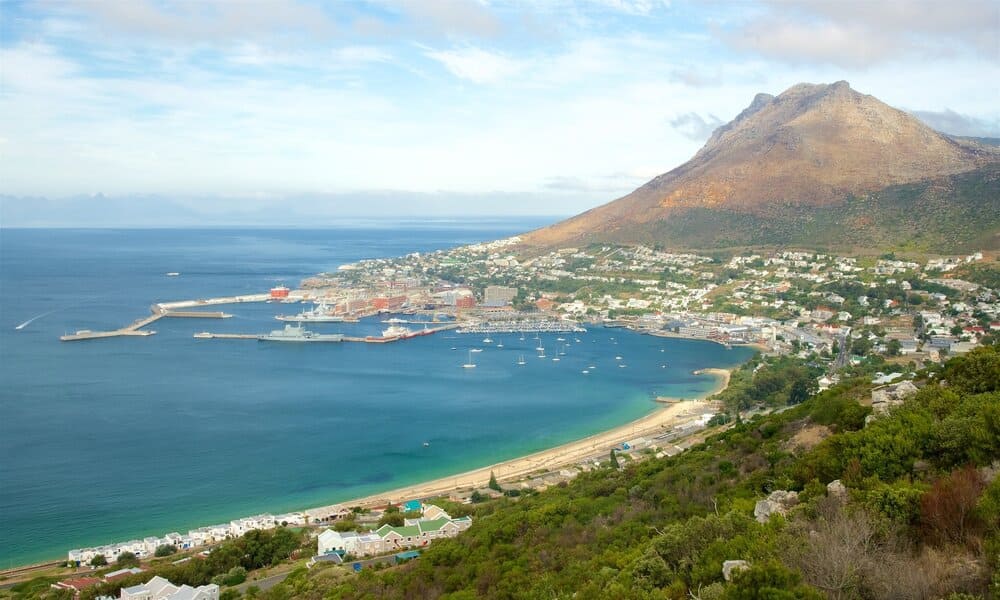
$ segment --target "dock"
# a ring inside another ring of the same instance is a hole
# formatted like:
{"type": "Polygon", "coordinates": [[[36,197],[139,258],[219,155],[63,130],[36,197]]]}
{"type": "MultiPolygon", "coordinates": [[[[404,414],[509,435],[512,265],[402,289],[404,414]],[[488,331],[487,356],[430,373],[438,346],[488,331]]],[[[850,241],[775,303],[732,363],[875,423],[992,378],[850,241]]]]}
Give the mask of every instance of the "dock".
{"type": "Polygon", "coordinates": [[[60,337],[60,341],[79,341],[95,339],[130,336],[144,337],[154,335],[155,331],[142,329],[147,326],[162,318],[168,317],[175,318],[229,318],[233,315],[221,312],[170,310],[161,304],[155,304],[150,307],[152,315],[139,319],[126,326],[115,330],[103,331],[80,330],[72,334],[66,334],[60,337]]]}
{"type": "MultiPolygon", "coordinates": [[[[382,344],[431,335],[439,332],[458,328],[461,325],[454,323],[449,323],[439,327],[420,330],[407,335],[387,337],[377,336],[367,336],[363,337],[355,336],[345,336],[338,341],[341,342],[370,343],[382,344]]],[[[195,339],[232,339],[255,340],[260,338],[263,334],[220,333],[204,332],[193,334],[195,339]]]]}

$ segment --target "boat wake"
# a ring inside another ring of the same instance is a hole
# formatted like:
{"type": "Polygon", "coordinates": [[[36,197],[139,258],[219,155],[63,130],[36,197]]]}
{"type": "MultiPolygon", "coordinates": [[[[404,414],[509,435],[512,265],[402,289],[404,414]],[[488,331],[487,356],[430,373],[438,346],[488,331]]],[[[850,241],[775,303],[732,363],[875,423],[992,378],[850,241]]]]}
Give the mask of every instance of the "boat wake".
{"type": "Polygon", "coordinates": [[[22,330],[35,321],[39,319],[57,312],[62,309],[55,309],[35,316],[31,318],[16,326],[14,330],[22,330]]]}

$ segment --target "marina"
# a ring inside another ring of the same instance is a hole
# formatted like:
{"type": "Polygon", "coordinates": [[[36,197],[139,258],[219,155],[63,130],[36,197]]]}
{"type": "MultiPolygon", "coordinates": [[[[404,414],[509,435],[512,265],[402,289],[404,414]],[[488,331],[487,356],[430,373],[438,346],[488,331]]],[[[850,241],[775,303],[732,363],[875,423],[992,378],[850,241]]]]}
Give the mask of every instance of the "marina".
{"type": "Polygon", "coordinates": [[[534,320],[530,321],[494,321],[464,324],[456,333],[492,334],[505,333],[584,333],[588,331],[575,322],[562,320],[534,320]]]}

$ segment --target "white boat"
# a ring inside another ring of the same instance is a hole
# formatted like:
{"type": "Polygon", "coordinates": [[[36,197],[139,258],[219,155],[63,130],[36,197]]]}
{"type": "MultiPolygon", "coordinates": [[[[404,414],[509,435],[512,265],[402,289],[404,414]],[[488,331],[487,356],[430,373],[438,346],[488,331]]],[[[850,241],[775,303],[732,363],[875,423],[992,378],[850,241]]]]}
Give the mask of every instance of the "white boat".
{"type": "Polygon", "coordinates": [[[487,336],[487,337],[483,339],[483,343],[484,343],[488,344],[493,342],[493,340],[487,336]]]}
{"type": "Polygon", "coordinates": [[[556,341],[564,342],[566,338],[558,337],[557,336],[556,341]]]}
{"type": "Polygon", "coordinates": [[[403,319],[397,318],[391,318],[383,321],[384,323],[393,324],[405,324],[407,321],[403,319]]]}
{"type": "Polygon", "coordinates": [[[470,350],[468,356],[468,361],[467,363],[462,365],[463,368],[467,369],[476,368],[476,364],[472,361],[472,356],[473,350],[470,350]]]}
{"type": "Polygon", "coordinates": [[[180,273],[178,272],[169,272],[165,274],[167,275],[165,276],[172,277],[176,277],[180,275],[180,273]]]}
{"type": "Polygon", "coordinates": [[[525,365],[526,363],[525,358],[524,360],[524,355],[520,355],[520,356],[517,363],[519,365],[525,365]]]}
{"type": "Polygon", "coordinates": [[[559,362],[560,360],[561,359],[557,356],[558,357],[553,357],[552,360],[554,362],[559,362]]]}
{"type": "Polygon", "coordinates": [[[583,375],[584,374],[589,374],[589,370],[585,370],[587,369],[581,371],[583,375]]]}
{"type": "Polygon", "coordinates": [[[412,332],[407,328],[395,325],[394,325],[382,331],[383,338],[392,338],[399,337],[410,334],[412,332]]]}
{"type": "Polygon", "coordinates": [[[621,359],[622,361],[622,357],[620,356],[616,356],[615,359],[616,360],[620,361],[621,359]]]}
{"type": "Polygon", "coordinates": [[[499,348],[503,348],[504,346],[502,339],[500,339],[496,347],[499,348]]]}
{"type": "Polygon", "coordinates": [[[621,368],[626,368],[626,365],[624,364],[619,364],[618,367],[621,368]]]}
{"type": "Polygon", "coordinates": [[[201,332],[194,334],[193,338],[202,339],[209,339],[213,337],[213,335],[209,332],[201,332]]]}

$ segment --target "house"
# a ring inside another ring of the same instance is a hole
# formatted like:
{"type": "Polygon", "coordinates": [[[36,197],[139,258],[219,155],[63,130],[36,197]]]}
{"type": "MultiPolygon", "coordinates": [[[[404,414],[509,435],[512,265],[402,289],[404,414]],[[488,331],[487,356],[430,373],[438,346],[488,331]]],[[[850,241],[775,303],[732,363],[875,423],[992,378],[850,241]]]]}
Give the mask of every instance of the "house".
{"type": "Polygon", "coordinates": [[[68,579],[54,583],[51,587],[58,590],[71,590],[75,596],[79,596],[81,591],[94,585],[101,583],[101,580],[93,577],[82,577],[80,578],[68,579]]]}
{"type": "Polygon", "coordinates": [[[426,505],[419,519],[406,519],[403,526],[396,527],[385,525],[370,533],[324,531],[319,535],[317,543],[317,554],[321,556],[335,552],[360,556],[365,556],[387,552],[426,546],[436,539],[454,536],[470,527],[472,522],[470,517],[452,518],[442,509],[433,505],[426,505]]]}
{"type": "Polygon", "coordinates": [[[120,600],[219,600],[219,587],[214,584],[200,586],[195,588],[187,585],[176,586],[163,577],[155,576],[147,583],[121,589],[120,600]]]}
{"type": "Polygon", "coordinates": [[[382,551],[382,538],[376,534],[370,533],[346,532],[338,532],[334,530],[326,530],[321,533],[317,542],[317,555],[323,555],[338,551],[357,556],[364,556],[378,553],[382,551]]]}
{"type": "Polygon", "coordinates": [[[134,567],[130,568],[121,569],[108,573],[103,576],[103,581],[107,582],[122,578],[131,575],[142,573],[143,569],[134,567]]]}

